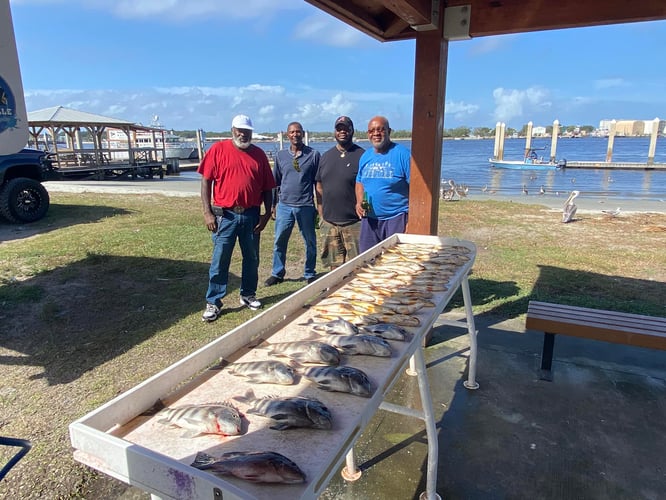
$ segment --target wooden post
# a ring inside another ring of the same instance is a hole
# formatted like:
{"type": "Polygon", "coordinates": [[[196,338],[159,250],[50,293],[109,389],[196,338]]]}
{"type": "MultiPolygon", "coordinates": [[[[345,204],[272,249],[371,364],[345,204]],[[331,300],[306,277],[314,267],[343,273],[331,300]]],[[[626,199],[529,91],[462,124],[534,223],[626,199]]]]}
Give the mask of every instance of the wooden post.
{"type": "Polygon", "coordinates": [[[500,144],[501,134],[501,123],[497,122],[496,126],[495,135],[494,146],[493,155],[493,159],[499,159],[500,144]]]}
{"type": "Polygon", "coordinates": [[[506,129],[506,124],[502,122],[500,125],[499,134],[499,144],[498,155],[497,159],[499,160],[503,160],[504,150],[505,137],[506,129]]]}
{"type": "Polygon", "coordinates": [[[555,119],[553,123],[553,128],[552,132],[551,143],[550,162],[552,163],[556,162],[556,155],[557,145],[559,133],[559,120],[555,119]]]}
{"type": "Polygon", "coordinates": [[[657,137],[658,137],[659,125],[660,121],[659,118],[654,118],[653,122],[649,147],[647,165],[653,165],[655,156],[657,137]]]}
{"type": "Polygon", "coordinates": [[[284,141],[283,132],[281,131],[278,132],[279,150],[283,150],[284,148],[284,141]]]}
{"type": "Polygon", "coordinates": [[[438,29],[429,31],[416,31],[416,48],[412,137],[409,208],[408,232],[414,234],[423,234],[436,235],[438,228],[439,194],[440,190],[446,78],[446,70],[448,54],[448,41],[443,38],[443,23],[444,15],[441,15],[438,29]]]}
{"type": "Polygon", "coordinates": [[[527,125],[526,134],[526,139],[524,156],[525,160],[529,155],[531,150],[531,146],[533,129],[533,122],[529,121],[527,125]]]}
{"type": "Polygon", "coordinates": [[[614,118],[611,122],[611,127],[609,132],[606,159],[607,163],[611,162],[612,158],[614,138],[616,133],[616,127],[617,123],[614,118]]]}

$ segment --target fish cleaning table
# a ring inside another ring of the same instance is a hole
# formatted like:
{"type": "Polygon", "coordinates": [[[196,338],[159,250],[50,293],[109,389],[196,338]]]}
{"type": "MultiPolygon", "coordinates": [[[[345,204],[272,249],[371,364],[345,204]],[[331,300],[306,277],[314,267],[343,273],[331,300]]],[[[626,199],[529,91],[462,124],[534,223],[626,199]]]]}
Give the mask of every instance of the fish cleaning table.
{"type": "Polygon", "coordinates": [[[349,479],[356,479],[353,446],[378,408],[424,419],[428,441],[427,488],[421,498],[436,499],[437,437],[423,353],[424,338],[457,290],[462,289],[467,321],[444,322],[467,328],[470,343],[467,388],[476,389],[476,334],[467,277],[475,260],[476,248],[472,242],[432,236],[396,234],[336,269],[123,394],[69,425],[74,457],[80,462],[161,498],[194,499],[313,499],[318,497],[339,468],[347,461],[342,475],[349,479]],[[435,307],[425,307],[412,314],[420,322],[419,326],[405,328],[414,335],[408,342],[390,341],[392,357],[356,356],[344,355],[341,364],[362,369],[369,377],[375,389],[372,397],[365,398],[345,393],[322,391],[302,377],[295,385],[254,384],[221,368],[220,361],[245,362],[268,358],[266,344],[318,338],[310,323],[317,317],[314,306],[349,285],[383,253],[403,244],[458,249],[465,255],[440,277],[430,299],[435,307]],[[307,476],[304,484],[259,484],[227,476],[223,478],[190,466],[199,451],[217,457],[231,451],[275,451],[294,461],[307,476]],[[203,435],[191,438],[182,437],[183,429],[166,426],[158,422],[160,418],[146,413],[159,399],[168,407],[230,401],[244,414],[243,434],[236,436],[203,435]],[[233,397],[243,395],[251,388],[258,397],[275,395],[315,397],[326,405],[334,418],[331,430],[298,428],[279,431],[271,429],[272,420],[246,412],[247,405],[233,401],[233,397]],[[423,410],[418,410],[383,402],[393,385],[408,367],[417,376],[423,410]]]}

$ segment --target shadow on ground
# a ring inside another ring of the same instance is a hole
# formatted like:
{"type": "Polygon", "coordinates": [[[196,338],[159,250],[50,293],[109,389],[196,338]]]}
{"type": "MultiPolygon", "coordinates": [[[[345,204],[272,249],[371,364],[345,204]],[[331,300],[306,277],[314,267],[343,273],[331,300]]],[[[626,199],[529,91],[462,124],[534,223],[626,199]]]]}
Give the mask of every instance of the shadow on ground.
{"type": "Polygon", "coordinates": [[[131,213],[127,209],[104,206],[86,206],[84,211],[82,206],[76,205],[58,204],[52,203],[45,217],[38,221],[28,224],[10,224],[0,217],[0,243],[10,242],[27,238],[38,234],[42,234],[70,226],[82,224],[93,223],[105,218],[131,213]]]}

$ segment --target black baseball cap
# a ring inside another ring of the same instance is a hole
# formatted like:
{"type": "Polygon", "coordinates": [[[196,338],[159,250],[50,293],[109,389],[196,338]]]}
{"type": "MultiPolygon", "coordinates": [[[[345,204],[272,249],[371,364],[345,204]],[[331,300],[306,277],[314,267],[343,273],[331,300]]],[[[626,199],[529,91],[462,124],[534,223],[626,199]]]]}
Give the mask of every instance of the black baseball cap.
{"type": "Polygon", "coordinates": [[[338,125],[342,124],[349,128],[353,133],[354,129],[354,128],[352,120],[348,117],[346,116],[341,116],[336,119],[335,123],[334,128],[337,128],[338,125]]]}

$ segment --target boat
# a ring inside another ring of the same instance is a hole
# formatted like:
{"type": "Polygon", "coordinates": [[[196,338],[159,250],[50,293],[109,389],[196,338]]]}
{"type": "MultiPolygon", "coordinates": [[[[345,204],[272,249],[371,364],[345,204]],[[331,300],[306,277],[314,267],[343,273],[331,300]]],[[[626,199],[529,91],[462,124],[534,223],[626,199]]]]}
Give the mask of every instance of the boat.
{"type": "MultiPolygon", "coordinates": [[[[164,146],[166,158],[191,159],[198,159],[198,150],[196,145],[196,141],[185,139],[171,132],[164,132],[164,146]]],[[[138,132],[136,135],[136,145],[139,147],[153,147],[153,135],[150,133],[144,133],[138,132]]],[[[154,147],[162,148],[162,135],[155,135],[156,143],[154,147]]]]}
{"type": "Polygon", "coordinates": [[[530,149],[524,159],[520,160],[507,160],[491,158],[489,160],[492,167],[498,168],[520,170],[552,170],[561,169],[566,167],[566,160],[562,159],[557,162],[551,161],[546,161],[541,157],[539,157],[534,149],[530,149]]]}
{"type": "MultiPolygon", "coordinates": [[[[164,148],[165,152],[165,159],[172,159],[194,160],[198,159],[198,150],[196,140],[189,140],[177,135],[172,131],[167,130],[159,123],[159,117],[155,115],[149,127],[160,131],[137,131],[132,134],[132,147],[138,149],[144,148],[151,149],[159,149],[164,148]]],[[[109,147],[116,149],[126,149],[128,146],[128,136],[124,131],[115,129],[107,129],[109,147]]]]}

